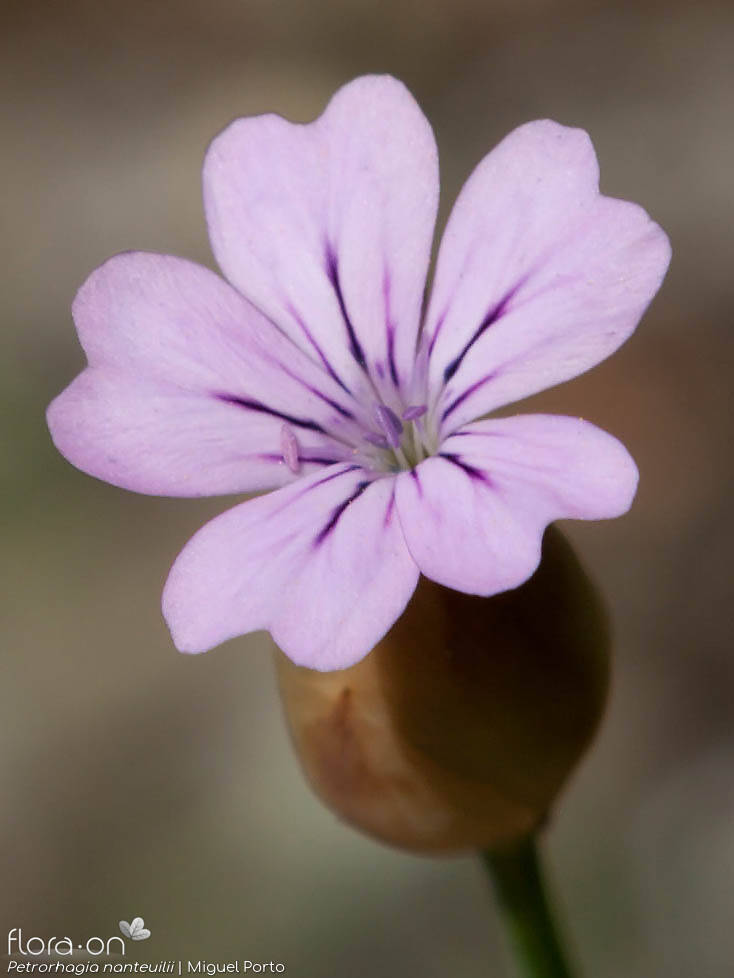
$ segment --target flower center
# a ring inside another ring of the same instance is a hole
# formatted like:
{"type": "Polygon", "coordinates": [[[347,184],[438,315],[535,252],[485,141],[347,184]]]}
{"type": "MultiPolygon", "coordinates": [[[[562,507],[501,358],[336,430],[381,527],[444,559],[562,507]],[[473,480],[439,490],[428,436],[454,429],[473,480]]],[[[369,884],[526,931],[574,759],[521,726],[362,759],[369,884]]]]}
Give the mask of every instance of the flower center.
{"type": "Polygon", "coordinates": [[[425,459],[436,452],[437,444],[432,444],[436,440],[429,433],[424,417],[428,411],[425,404],[407,406],[399,417],[391,408],[381,403],[374,405],[373,415],[376,423],[377,431],[369,431],[364,434],[364,441],[371,447],[364,452],[370,468],[384,472],[406,471],[412,469],[425,459]]]}
{"type": "Polygon", "coordinates": [[[303,461],[328,463],[339,461],[355,463],[367,472],[377,476],[411,470],[424,460],[438,451],[439,439],[430,422],[426,404],[409,405],[398,414],[382,402],[376,402],[372,408],[373,428],[364,418],[350,430],[331,434],[336,441],[333,458],[311,457],[304,455],[296,433],[287,421],[281,425],[278,453],[282,461],[295,476],[301,472],[303,461]]]}

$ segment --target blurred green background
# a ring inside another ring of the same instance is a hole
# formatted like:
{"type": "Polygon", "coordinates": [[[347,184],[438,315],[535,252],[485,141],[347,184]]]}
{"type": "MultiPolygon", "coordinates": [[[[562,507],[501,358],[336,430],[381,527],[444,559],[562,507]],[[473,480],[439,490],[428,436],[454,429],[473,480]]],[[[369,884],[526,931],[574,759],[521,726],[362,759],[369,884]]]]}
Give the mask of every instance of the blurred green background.
{"type": "Polygon", "coordinates": [[[569,525],[568,532],[613,609],[617,669],[610,708],[598,742],[561,803],[548,846],[556,883],[586,975],[602,978],[725,978],[734,962],[734,658],[731,654],[732,426],[734,200],[734,9],[730,4],[527,0],[205,0],[4,2],[0,43],[3,286],[0,379],[2,511],[2,807],[0,940],[14,925],[33,935],[111,936],[119,919],[143,915],[153,937],[128,957],[282,960],[294,978],[511,975],[485,881],[473,858],[431,861],[389,851],[343,828],[308,793],[287,742],[265,636],[249,636],[200,658],[177,655],[159,614],[160,591],[170,563],[190,533],[228,503],[138,497],[83,476],[55,454],[45,429],[44,407],[83,364],[68,310],[76,288],[103,258],[130,247],[172,252],[211,264],[200,198],[200,165],[206,144],[233,116],[271,110],[304,121],[318,114],[335,87],[363,71],[388,71],[406,80],[435,126],[442,161],[444,213],[470,169],[511,127],[545,115],[590,130],[600,156],[604,192],[641,202],[670,234],[675,254],[667,282],[634,339],[589,375],[532,399],[533,409],[583,415],[622,438],[640,464],[642,485],[630,516],[611,523],[569,525]]]}

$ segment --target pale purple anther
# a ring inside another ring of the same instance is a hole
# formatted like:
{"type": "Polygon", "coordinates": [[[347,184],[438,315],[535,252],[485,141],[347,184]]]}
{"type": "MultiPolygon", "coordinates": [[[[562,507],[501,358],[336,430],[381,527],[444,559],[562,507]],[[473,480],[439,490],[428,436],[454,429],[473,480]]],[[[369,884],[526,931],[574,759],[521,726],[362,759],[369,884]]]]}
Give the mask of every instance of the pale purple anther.
{"type": "Polygon", "coordinates": [[[387,449],[390,447],[388,441],[383,435],[379,435],[373,432],[368,431],[363,436],[365,441],[381,449],[387,449]]]}
{"type": "Polygon", "coordinates": [[[383,404],[376,404],[374,408],[374,414],[377,422],[383,431],[388,442],[394,449],[400,446],[403,430],[403,425],[399,417],[390,408],[383,404]]]}
{"type": "Polygon", "coordinates": [[[94,271],[75,298],[73,315],[89,365],[51,405],[47,419],[57,448],[79,468],[125,489],[158,495],[199,496],[273,491],[230,508],[196,533],[175,562],[164,591],[163,610],[178,649],[197,653],[250,630],[268,629],[285,653],[300,665],[323,670],[347,668],[364,656],[400,616],[421,575],[470,594],[489,595],[518,586],[535,572],[544,528],[557,518],[600,519],[623,514],[634,497],[638,473],[627,451],[613,437],[577,417],[526,415],[486,418],[496,410],[584,372],[610,355],[630,335],[662,281],[670,255],[667,237],[639,206],[599,194],[597,161],[587,134],[546,120],[524,124],[509,135],[475,167],[451,211],[424,306],[439,188],[437,151],[431,127],[405,86],[390,77],[369,76],[342,87],[316,122],[293,125],[272,113],[235,121],[211,143],[202,174],[211,247],[228,282],[202,266],[171,256],[137,252],[119,254],[94,271]]]}
{"type": "Polygon", "coordinates": [[[301,463],[299,455],[299,447],[297,439],[292,429],[288,423],[283,423],[280,432],[280,444],[282,456],[289,470],[294,474],[298,474],[301,469],[301,463]]]}

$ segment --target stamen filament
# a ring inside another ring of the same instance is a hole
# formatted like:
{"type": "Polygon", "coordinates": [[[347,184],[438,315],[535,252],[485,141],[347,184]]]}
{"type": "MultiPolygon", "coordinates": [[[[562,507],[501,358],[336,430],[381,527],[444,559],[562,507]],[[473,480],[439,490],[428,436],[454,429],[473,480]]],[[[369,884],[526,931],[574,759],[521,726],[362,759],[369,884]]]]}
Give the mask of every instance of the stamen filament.
{"type": "Polygon", "coordinates": [[[403,451],[399,446],[395,446],[393,450],[395,457],[399,464],[402,469],[406,471],[413,467],[410,465],[403,451]]]}

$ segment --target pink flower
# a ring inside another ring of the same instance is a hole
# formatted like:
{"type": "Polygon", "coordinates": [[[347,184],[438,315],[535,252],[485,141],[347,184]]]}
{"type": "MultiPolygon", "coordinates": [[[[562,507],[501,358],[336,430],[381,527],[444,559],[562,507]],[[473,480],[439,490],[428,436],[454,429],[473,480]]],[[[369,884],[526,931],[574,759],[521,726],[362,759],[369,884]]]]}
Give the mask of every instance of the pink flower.
{"type": "Polygon", "coordinates": [[[147,253],[118,254],[92,273],[75,298],[74,319],[90,366],[52,403],[47,417],[56,446],[76,467],[120,487],[157,495],[194,496],[276,490],[235,506],[203,527],[185,547],[170,571],[162,606],[178,649],[197,653],[242,633],[265,627],[293,661],[322,671],[347,667],[363,657],[401,614],[422,574],[453,589],[485,595],[516,587],[534,573],[546,524],[560,518],[597,519],[619,516],[629,508],[637,485],[636,467],[624,447],[608,434],[578,418],[535,415],[483,419],[502,406],[573,377],[602,361],[628,338],[661,282],[670,257],[668,239],[639,206],[599,195],[597,162],[587,134],[544,120],[517,128],[477,166],[458,197],[441,242],[430,300],[421,315],[439,191],[437,152],[431,127],[404,86],[391,77],[359,77],[338,91],[318,121],[297,126],[271,114],[234,121],[210,146],[203,170],[205,208],[213,250],[229,284],[205,268],[179,258],[147,253]]]}

